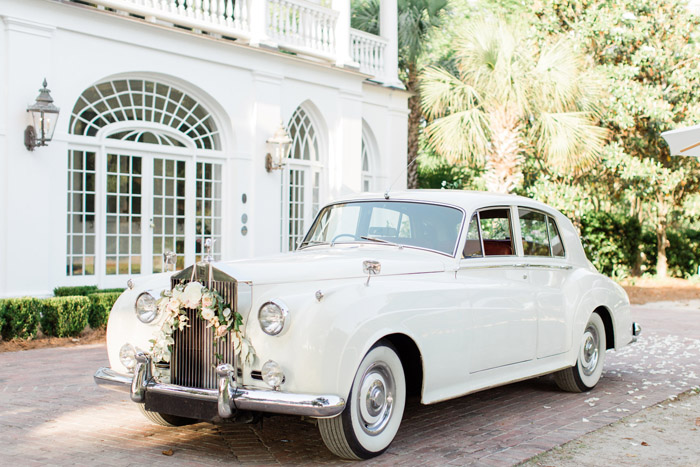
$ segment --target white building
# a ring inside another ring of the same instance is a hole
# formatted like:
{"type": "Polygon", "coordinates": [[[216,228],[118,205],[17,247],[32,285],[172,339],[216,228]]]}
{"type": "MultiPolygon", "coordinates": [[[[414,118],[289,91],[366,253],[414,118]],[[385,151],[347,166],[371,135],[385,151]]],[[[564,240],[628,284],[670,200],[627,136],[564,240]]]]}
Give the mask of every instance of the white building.
{"type": "Polygon", "coordinates": [[[129,277],[163,270],[163,252],[176,251],[178,268],[200,259],[202,239],[214,237],[216,258],[240,258],[292,249],[321,204],[352,191],[383,190],[398,177],[396,188],[405,187],[407,96],[397,77],[397,0],[381,0],[381,37],[350,29],[350,0],[1,0],[0,11],[0,297],[49,294],[54,286],[92,284],[104,287],[123,286],[129,277]],[[60,111],[54,136],[48,145],[29,151],[24,144],[24,131],[32,119],[26,109],[33,104],[44,77],[60,111]],[[268,142],[282,121],[294,141],[285,169],[266,172],[265,155],[276,151],[268,142]]]}

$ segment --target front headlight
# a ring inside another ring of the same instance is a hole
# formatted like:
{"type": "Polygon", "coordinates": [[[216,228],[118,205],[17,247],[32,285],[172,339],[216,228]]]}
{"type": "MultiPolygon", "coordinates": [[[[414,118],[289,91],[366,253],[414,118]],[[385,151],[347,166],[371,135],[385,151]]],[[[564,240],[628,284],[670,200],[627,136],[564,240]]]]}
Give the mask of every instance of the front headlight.
{"type": "Polygon", "coordinates": [[[284,328],[288,313],[288,309],[283,303],[276,301],[270,301],[264,304],[263,304],[258,313],[258,319],[262,330],[267,334],[273,336],[280,334],[284,328]]]}
{"type": "Polygon", "coordinates": [[[127,343],[120,348],[119,355],[120,361],[127,370],[131,372],[135,366],[137,362],[135,357],[136,353],[136,350],[131,344],[127,343]]]}
{"type": "Polygon", "coordinates": [[[137,316],[142,323],[150,323],[155,320],[158,314],[158,310],[155,298],[149,292],[145,292],[140,294],[136,301],[135,310],[137,316]]]}

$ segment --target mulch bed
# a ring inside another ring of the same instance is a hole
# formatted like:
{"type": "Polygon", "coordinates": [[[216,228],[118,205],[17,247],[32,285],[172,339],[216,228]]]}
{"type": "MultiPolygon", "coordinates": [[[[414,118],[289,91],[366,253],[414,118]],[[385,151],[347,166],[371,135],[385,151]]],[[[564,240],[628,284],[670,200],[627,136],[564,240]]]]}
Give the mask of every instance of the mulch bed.
{"type": "Polygon", "coordinates": [[[40,336],[30,340],[14,339],[7,341],[0,341],[0,352],[8,352],[35,349],[41,348],[75,346],[88,344],[105,343],[106,330],[88,330],[83,332],[80,336],[74,338],[68,337],[64,338],[40,336]]]}

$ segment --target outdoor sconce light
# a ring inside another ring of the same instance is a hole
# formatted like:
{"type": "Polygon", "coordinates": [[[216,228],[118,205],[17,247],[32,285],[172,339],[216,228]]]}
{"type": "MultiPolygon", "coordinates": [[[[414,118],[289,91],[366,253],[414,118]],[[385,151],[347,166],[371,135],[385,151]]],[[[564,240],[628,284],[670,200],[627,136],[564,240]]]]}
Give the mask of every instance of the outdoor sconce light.
{"type": "Polygon", "coordinates": [[[33,151],[35,147],[42,146],[47,146],[47,144],[52,138],[60,109],[53,104],[53,99],[47,86],[47,82],[45,78],[39,95],[36,99],[35,103],[27,108],[27,112],[31,113],[33,125],[28,125],[24,134],[24,140],[25,146],[29,151],[33,151]]]}
{"type": "Polygon", "coordinates": [[[284,161],[292,141],[285,128],[281,122],[280,125],[273,136],[269,139],[266,142],[275,146],[275,157],[273,158],[272,154],[267,153],[265,159],[265,168],[268,173],[274,170],[282,169],[284,166],[284,161]]]}

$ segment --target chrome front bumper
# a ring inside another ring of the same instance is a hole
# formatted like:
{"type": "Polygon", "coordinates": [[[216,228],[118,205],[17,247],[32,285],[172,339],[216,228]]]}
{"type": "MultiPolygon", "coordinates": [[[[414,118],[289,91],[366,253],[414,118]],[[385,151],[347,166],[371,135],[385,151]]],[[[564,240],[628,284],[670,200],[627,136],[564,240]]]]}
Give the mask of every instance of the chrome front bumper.
{"type": "Polygon", "coordinates": [[[271,390],[239,388],[234,378],[234,367],[228,363],[217,366],[218,389],[200,389],[156,382],[152,377],[150,358],[144,354],[139,354],[133,376],[120,374],[109,368],[100,368],[93,377],[98,386],[130,393],[131,400],[140,403],[145,402],[146,393],[156,394],[198,401],[216,403],[218,414],[221,418],[231,418],[237,409],[244,410],[324,418],[336,416],[344,410],[345,400],[337,395],[313,395],[289,393],[271,390]]]}

